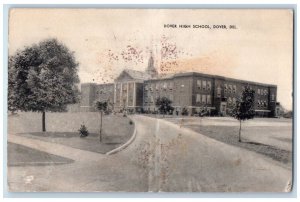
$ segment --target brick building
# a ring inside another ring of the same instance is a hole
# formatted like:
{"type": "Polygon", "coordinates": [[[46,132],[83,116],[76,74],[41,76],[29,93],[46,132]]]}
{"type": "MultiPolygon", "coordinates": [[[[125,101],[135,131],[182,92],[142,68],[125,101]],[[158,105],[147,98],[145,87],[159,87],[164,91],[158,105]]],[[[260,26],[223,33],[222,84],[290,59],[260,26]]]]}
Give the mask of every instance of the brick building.
{"type": "Polygon", "coordinates": [[[239,98],[244,87],[248,84],[255,92],[255,110],[257,115],[262,116],[267,116],[272,117],[277,116],[277,86],[266,84],[241,80],[214,75],[205,74],[193,72],[181,73],[164,76],[159,76],[154,66],[153,57],[151,56],[148,63],[148,66],[145,72],[126,69],[115,79],[114,83],[108,84],[98,84],[86,83],[81,85],[82,97],[80,105],[81,111],[94,111],[93,103],[97,100],[108,100],[113,106],[114,111],[118,112],[124,110],[134,112],[158,112],[154,101],[159,97],[166,97],[170,99],[174,108],[174,114],[179,114],[184,110],[190,115],[196,114],[204,109],[211,114],[220,115],[228,115],[233,108],[237,99],[239,98]]]}

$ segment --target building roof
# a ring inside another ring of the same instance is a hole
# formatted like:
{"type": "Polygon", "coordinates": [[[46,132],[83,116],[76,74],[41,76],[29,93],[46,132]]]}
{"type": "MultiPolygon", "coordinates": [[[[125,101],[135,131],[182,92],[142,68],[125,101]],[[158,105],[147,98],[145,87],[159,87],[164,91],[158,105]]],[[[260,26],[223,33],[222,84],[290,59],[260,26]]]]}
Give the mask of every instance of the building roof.
{"type": "Polygon", "coordinates": [[[146,80],[151,78],[151,76],[145,72],[135,70],[129,69],[125,69],[122,71],[128,74],[128,75],[134,79],[141,80],[146,80]]]}
{"type": "Polygon", "coordinates": [[[223,80],[239,82],[243,83],[247,83],[256,85],[260,85],[272,87],[277,87],[277,85],[271,84],[262,83],[258,82],[244,80],[231,78],[229,77],[221,76],[217,75],[207,74],[196,72],[181,72],[179,73],[173,73],[160,76],[157,77],[159,78],[149,79],[147,80],[152,81],[158,81],[166,79],[171,79],[180,77],[191,76],[200,76],[212,78],[217,78],[223,80]]]}

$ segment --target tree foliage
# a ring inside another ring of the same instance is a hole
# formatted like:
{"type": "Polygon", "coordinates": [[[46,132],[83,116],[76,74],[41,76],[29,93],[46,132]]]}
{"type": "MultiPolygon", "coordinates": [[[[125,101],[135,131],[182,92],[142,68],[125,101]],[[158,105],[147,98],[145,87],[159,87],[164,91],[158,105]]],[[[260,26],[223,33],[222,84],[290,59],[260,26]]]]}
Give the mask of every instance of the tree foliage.
{"type": "Polygon", "coordinates": [[[44,112],[47,111],[65,111],[67,104],[75,103],[78,99],[78,89],[77,85],[79,82],[77,71],[78,64],[75,60],[74,54],[63,44],[58,42],[56,39],[48,39],[36,44],[26,47],[22,50],[18,50],[14,55],[9,57],[8,84],[8,109],[12,111],[15,110],[44,112]]]}
{"type": "Polygon", "coordinates": [[[155,104],[158,108],[159,112],[163,114],[167,114],[169,112],[174,110],[175,109],[171,106],[172,102],[171,100],[165,97],[160,97],[162,98],[158,97],[155,103],[155,104]]]}
{"type": "Polygon", "coordinates": [[[97,101],[95,104],[97,110],[104,112],[108,109],[108,102],[106,101],[97,101]]]}
{"type": "Polygon", "coordinates": [[[241,122],[246,120],[254,118],[255,114],[254,106],[255,96],[255,91],[251,89],[249,85],[247,85],[243,91],[240,99],[236,101],[236,104],[233,110],[232,111],[232,116],[238,120],[239,120],[240,124],[239,133],[239,142],[241,142],[241,122]]]}
{"type": "Polygon", "coordinates": [[[255,97],[255,91],[250,88],[248,84],[243,91],[241,97],[241,98],[236,101],[236,104],[232,112],[232,116],[238,120],[245,121],[243,120],[252,119],[255,115],[254,105],[255,97]]]}

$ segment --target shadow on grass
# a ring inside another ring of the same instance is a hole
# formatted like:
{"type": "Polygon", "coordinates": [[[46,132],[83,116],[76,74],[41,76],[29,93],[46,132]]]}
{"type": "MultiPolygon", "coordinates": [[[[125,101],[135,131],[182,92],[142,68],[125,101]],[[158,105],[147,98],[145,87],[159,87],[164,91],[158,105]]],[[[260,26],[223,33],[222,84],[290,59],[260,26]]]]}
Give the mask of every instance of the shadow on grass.
{"type": "Polygon", "coordinates": [[[10,166],[49,166],[66,164],[75,162],[74,161],[74,160],[67,158],[55,155],[45,152],[41,151],[21,145],[9,142],[8,145],[8,160],[7,165],[10,166]]]}
{"type": "MultiPolygon", "coordinates": [[[[243,141],[240,143],[244,146],[240,146],[242,147],[270,157],[274,160],[285,163],[286,164],[291,162],[291,157],[292,153],[289,151],[282,149],[278,148],[274,146],[261,143],[248,141],[243,141]]],[[[239,146],[238,144],[237,146],[239,146]]]]}

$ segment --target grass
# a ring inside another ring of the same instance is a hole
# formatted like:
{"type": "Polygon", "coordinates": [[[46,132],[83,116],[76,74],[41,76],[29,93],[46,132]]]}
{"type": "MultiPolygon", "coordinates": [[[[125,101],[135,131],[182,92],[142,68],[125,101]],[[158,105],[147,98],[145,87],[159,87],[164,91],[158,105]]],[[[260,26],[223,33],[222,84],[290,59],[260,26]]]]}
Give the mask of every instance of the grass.
{"type": "Polygon", "coordinates": [[[41,117],[39,113],[29,113],[20,113],[16,116],[9,116],[8,131],[10,133],[21,135],[27,137],[49,142],[60,144],[78,149],[101,153],[105,153],[116,148],[129,140],[133,133],[134,129],[134,123],[130,124],[130,119],[121,115],[113,115],[103,116],[103,123],[102,136],[103,140],[100,144],[99,137],[99,130],[100,120],[99,113],[46,113],[46,126],[47,132],[41,132],[41,117]],[[80,138],[80,135],[78,131],[82,123],[85,124],[90,134],[86,137],[80,138]]]}
{"type": "MultiPolygon", "coordinates": [[[[216,120],[203,118],[204,119],[192,118],[191,120],[185,119],[182,125],[183,126],[208,137],[224,143],[243,148],[263,155],[281,163],[290,168],[292,165],[292,129],[291,120],[283,119],[256,119],[248,121],[242,124],[242,134],[241,132],[242,142],[238,142],[239,126],[236,120],[226,118],[222,119],[218,118],[216,120]]],[[[180,120],[170,119],[174,123],[181,124],[180,120]]]]}
{"type": "Polygon", "coordinates": [[[8,143],[8,166],[38,166],[53,165],[71,163],[73,162],[73,160],[55,155],[40,151],[27,147],[17,144],[12,143],[8,143]]]}
{"type": "MultiPolygon", "coordinates": [[[[232,145],[240,147],[262,154],[275,160],[281,162],[285,164],[291,164],[292,160],[292,152],[284,149],[279,148],[275,146],[249,140],[243,137],[243,132],[242,135],[242,142],[238,142],[238,128],[230,126],[206,126],[202,127],[188,126],[184,126],[191,129],[204,135],[222,142],[232,145]]],[[[276,129],[268,127],[258,131],[257,126],[253,128],[248,128],[243,130],[249,130],[253,132],[260,132],[262,131],[267,132],[271,132],[267,130],[276,130],[276,129]]]]}

